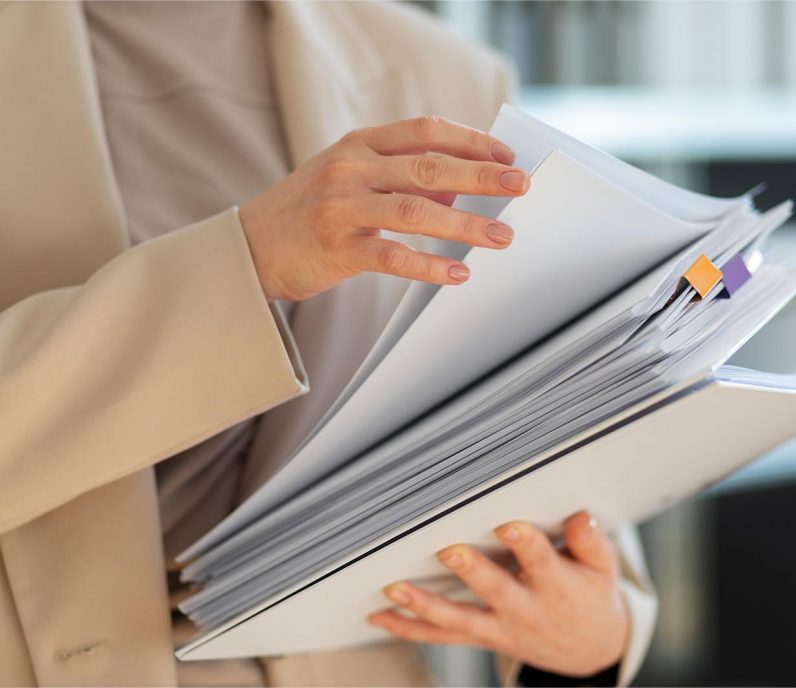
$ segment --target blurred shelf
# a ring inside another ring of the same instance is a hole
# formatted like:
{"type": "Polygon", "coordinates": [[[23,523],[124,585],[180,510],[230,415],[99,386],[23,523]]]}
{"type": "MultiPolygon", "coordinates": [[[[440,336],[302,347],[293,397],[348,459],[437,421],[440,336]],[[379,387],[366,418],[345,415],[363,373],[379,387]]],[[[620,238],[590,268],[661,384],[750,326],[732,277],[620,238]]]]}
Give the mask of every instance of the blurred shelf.
{"type": "Polygon", "coordinates": [[[519,106],[530,114],[580,139],[620,157],[637,161],[661,159],[686,162],[708,160],[779,160],[796,159],[796,92],[783,89],[727,90],[682,90],[642,87],[533,87],[524,88],[519,99],[519,106]]]}

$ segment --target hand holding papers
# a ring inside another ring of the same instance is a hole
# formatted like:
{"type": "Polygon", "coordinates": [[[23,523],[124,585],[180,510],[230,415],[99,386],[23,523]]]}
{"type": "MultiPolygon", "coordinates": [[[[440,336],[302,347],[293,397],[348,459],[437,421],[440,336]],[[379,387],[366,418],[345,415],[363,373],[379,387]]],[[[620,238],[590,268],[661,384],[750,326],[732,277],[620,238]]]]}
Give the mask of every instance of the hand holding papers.
{"type": "Polygon", "coordinates": [[[500,214],[518,233],[512,248],[501,254],[473,249],[466,258],[474,276],[465,286],[431,289],[412,286],[373,351],[329,412],[269,481],[223,523],[187,551],[184,576],[205,586],[181,607],[207,631],[180,654],[193,658],[285,653],[343,646],[376,638],[363,619],[380,604],[379,587],[393,579],[439,576],[430,553],[459,540],[490,542],[484,528],[513,519],[528,519],[554,532],[563,516],[582,508],[592,509],[607,525],[638,518],[728,472],[791,434],[796,395],[782,391],[783,381],[769,383],[719,366],[787,302],[796,289],[794,275],[779,266],[765,264],[750,276],[747,267],[766,236],[789,217],[790,203],[759,214],[748,198],[714,199],[673,187],[504,106],[492,130],[516,149],[520,164],[534,169],[532,192],[500,208],[493,199],[463,198],[460,205],[500,214]],[[751,401],[758,415],[756,433],[721,425],[751,401]],[[314,604],[325,608],[326,622],[305,623],[314,604]]]}

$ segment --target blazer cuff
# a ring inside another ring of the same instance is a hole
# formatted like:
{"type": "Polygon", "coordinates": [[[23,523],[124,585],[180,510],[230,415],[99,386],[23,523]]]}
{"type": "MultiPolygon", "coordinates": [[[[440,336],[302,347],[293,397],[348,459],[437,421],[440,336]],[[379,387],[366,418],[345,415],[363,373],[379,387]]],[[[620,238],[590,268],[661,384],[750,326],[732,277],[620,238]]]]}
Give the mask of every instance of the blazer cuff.
{"type": "Polygon", "coordinates": [[[297,384],[296,393],[301,394],[309,390],[309,384],[306,372],[297,344],[288,324],[287,318],[279,302],[268,303],[262,290],[246,237],[240,219],[239,207],[235,206],[216,217],[221,218],[228,218],[234,229],[238,241],[245,249],[242,268],[248,277],[249,286],[256,285],[254,301],[268,306],[277,334],[281,340],[284,353],[286,357],[285,361],[292,370],[294,378],[297,384]]]}
{"type": "Polygon", "coordinates": [[[638,672],[646,656],[654,631],[657,617],[658,599],[648,575],[642,547],[637,530],[631,526],[623,526],[616,531],[615,538],[620,559],[622,577],[620,581],[620,585],[629,616],[630,624],[627,642],[619,668],[618,685],[622,686],[629,685],[638,672]]]}
{"type": "Polygon", "coordinates": [[[619,668],[616,685],[623,686],[629,685],[639,670],[645,658],[653,635],[657,612],[657,599],[655,595],[639,587],[627,579],[623,579],[620,583],[627,608],[629,613],[630,625],[627,644],[619,668]]]}
{"type": "Polygon", "coordinates": [[[298,393],[301,394],[309,390],[309,380],[303,362],[301,358],[299,349],[288,323],[288,320],[281,306],[277,301],[269,304],[270,311],[273,318],[276,329],[281,339],[287,359],[292,369],[295,380],[298,386],[298,393]]]}
{"type": "Polygon", "coordinates": [[[268,305],[278,334],[281,340],[285,355],[294,375],[295,380],[298,384],[297,394],[306,393],[309,389],[309,383],[305,368],[296,342],[288,323],[288,319],[284,312],[280,303],[276,301],[268,303],[262,290],[248,243],[240,219],[240,210],[238,206],[234,206],[220,216],[229,216],[229,220],[235,225],[235,232],[238,238],[246,248],[245,254],[249,260],[244,259],[245,266],[244,271],[249,274],[249,283],[253,275],[258,288],[255,300],[260,301],[268,305]]]}

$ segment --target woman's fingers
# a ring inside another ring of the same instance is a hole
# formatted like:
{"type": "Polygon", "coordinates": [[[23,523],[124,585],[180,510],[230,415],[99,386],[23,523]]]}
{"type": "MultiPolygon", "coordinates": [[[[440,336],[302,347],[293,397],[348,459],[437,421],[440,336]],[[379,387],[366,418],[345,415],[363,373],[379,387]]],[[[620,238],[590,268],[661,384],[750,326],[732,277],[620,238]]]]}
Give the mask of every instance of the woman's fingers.
{"type": "Polygon", "coordinates": [[[382,611],[368,617],[368,623],[383,628],[397,637],[416,642],[443,644],[470,645],[475,644],[474,640],[462,633],[441,629],[423,620],[411,619],[391,611],[382,611]]]}
{"type": "Polygon", "coordinates": [[[509,610],[527,602],[527,590],[507,571],[474,548],[466,545],[455,545],[440,551],[437,555],[438,560],[465,583],[484,603],[497,611],[509,610]]]}
{"type": "Polygon", "coordinates": [[[457,195],[455,192],[427,192],[424,196],[436,202],[449,207],[455,202],[457,195]]]}
{"type": "Polygon", "coordinates": [[[433,115],[419,118],[398,121],[381,126],[359,130],[351,135],[358,137],[370,148],[381,155],[402,155],[434,151],[472,160],[490,160],[507,165],[512,165],[516,156],[511,149],[497,139],[481,131],[433,115]]]}
{"type": "Polygon", "coordinates": [[[611,541],[588,512],[582,511],[570,517],[564,524],[564,537],[567,548],[575,559],[591,567],[614,577],[618,576],[619,566],[615,547],[611,541]]]}
{"type": "Polygon", "coordinates": [[[393,602],[433,625],[448,631],[462,633],[481,642],[491,642],[498,633],[497,622],[494,615],[471,604],[454,602],[406,582],[391,584],[385,590],[385,595],[393,602]]]}
{"type": "Polygon", "coordinates": [[[353,270],[359,271],[378,272],[436,284],[461,284],[469,278],[470,272],[468,267],[459,261],[443,256],[416,251],[403,243],[369,235],[357,235],[349,238],[346,243],[347,263],[353,270]]]}
{"type": "Polygon", "coordinates": [[[525,193],[531,184],[527,171],[493,162],[471,161],[434,153],[432,154],[397,156],[380,159],[378,173],[369,181],[370,188],[380,191],[413,193],[422,192],[453,192],[460,194],[495,196],[519,196],[525,193]]]}
{"type": "Polygon", "coordinates": [[[507,247],[512,241],[514,233],[509,226],[492,219],[453,209],[422,196],[405,194],[369,194],[358,202],[357,213],[364,226],[383,228],[405,233],[420,234],[472,245],[498,249],[507,247]]]}
{"type": "Polygon", "coordinates": [[[524,521],[514,521],[503,525],[495,530],[495,534],[502,543],[510,549],[524,573],[527,580],[532,586],[541,587],[554,583],[561,572],[561,565],[560,556],[546,535],[541,531],[524,521]]]}

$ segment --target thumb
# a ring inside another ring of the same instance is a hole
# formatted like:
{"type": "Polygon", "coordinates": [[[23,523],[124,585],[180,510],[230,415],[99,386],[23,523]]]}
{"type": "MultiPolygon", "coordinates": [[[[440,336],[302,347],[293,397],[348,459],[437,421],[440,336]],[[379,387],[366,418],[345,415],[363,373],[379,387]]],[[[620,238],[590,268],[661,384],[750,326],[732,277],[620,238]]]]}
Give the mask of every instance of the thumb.
{"type": "Polygon", "coordinates": [[[587,511],[581,511],[567,519],[564,525],[564,538],[567,548],[574,559],[590,567],[614,577],[618,574],[619,564],[614,544],[587,511]]]}

